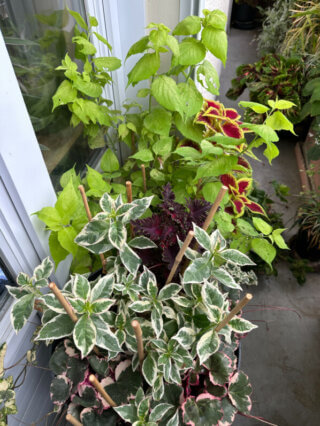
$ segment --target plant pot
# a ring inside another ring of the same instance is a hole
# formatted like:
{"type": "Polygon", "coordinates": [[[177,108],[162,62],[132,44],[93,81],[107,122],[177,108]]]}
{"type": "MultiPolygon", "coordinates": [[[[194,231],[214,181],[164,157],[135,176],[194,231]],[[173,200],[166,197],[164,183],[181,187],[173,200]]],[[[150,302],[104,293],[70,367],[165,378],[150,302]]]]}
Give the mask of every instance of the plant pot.
{"type": "Polygon", "coordinates": [[[311,261],[311,262],[315,262],[320,261],[320,246],[310,246],[308,231],[304,229],[300,228],[298,232],[292,240],[290,244],[292,249],[303,259],[307,259],[311,261]]]}
{"type": "Polygon", "coordinates": [[[246,4],[239,4],[235,3],[233,4],[232,15],[232,22],[234,27],[240,29],[246,30],[253,29],[257,27],[257,23],[256,19],[257,15],[257,9],[254,8],[246,4]]]}

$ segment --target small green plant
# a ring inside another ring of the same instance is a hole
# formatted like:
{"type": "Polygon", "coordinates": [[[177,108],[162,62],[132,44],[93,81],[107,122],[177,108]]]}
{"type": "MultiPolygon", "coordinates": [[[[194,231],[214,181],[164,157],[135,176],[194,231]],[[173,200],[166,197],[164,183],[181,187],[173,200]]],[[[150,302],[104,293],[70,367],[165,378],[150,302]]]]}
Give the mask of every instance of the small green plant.
{"type": "Polygon", "coordinates": [[[88,25],[79,13],[68,9],[69,13],[73,16],[77,24],[75,28],[75,36],[71,39],[75,45],[75,57],[82,62],[81,67],[66,54],[61,65],[56,69],[63,71],[66,78],[61,83],[53,97],[53,110],[62,105],[67,105],[72,114],[70,124],[75,127],[81,123],[84,127],[84,132],[88,139],[89,146],[92,148],[104,147],[106,145],[107,129],[117,121],[117,112],[109,108],[113,103],[103,97],[103,90],[107,84],[110,84],[112,80],[110,72],[116,70],[121,66],[121,62],[118,58],[110,56],[106,57],[95,57],[96,52],[96,48],[90,41],[90,37],[94,36],[101,42],[107,46],[110,51],[113,50],[106,39],[93,29],[99,25],[96,18],[90,16],[88,25]]]}
{"type": "Polygon", "coordinates": [[[8,421],[7,415],[16,414],[17,412],[13,376],[6,376],[5,378],[4,360],[7,348],[7,344],[5,343],[0,346],[0,408],[0,426],[6,426],[8,421]]]}

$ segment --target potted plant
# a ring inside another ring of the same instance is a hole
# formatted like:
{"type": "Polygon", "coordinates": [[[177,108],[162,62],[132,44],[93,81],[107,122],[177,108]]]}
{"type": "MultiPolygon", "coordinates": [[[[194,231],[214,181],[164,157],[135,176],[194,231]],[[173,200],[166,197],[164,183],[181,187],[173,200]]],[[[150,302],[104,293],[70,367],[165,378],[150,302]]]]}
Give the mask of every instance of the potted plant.
{"type": "Polygon", "coordinates": [[[154,243],[144,236],[130,237],[130,221],[137,220],[149,207],[152,199],[147,197],[124,204],[120,196],[115,200],[105,193],[100,201],[101,211],[83,229],[76,238],[76,243],[99,255],[111,249],[113,254],[106,259],[106,272],[90,283],[85,275],[74,274],[60,291],[55,284],[47,282],[55,266],[48,257],[35,269],[32,278],[22,272],[17,279],[18,287],[8,287],[9,291],[17,300],[12,309],[12,322],[15,330],[19,331],[27,321],[36,303],[36,307],[42,311],[41,325],[36,333],[35,341],[57,342],[49,364],[55,374],[51,386],[51,396],[57,412],[66,406],[68,411],[67,419],[73,424],[93,425],[100,421],[104,424],[163,424],[175,425],[191,423],[209,425],[232,424],[237,413],[249,416],[251,387],[246,375],[238,370],[236,350],[241,337],[256,327],[240,315],[241,310],[251,299],[251,295],[240,298],[241,287],[231,265],[240,268],[254,264],[249,257],[234,249],[229,249],[226,241],[217,229],[209,233],[195,224],[180,248],[173,269],[178,268],[183,256],[188,260],[185,269],[173,282],[170,277],[164,282],[158,282],[152,271],[143,265],[135,251],[155,247],[154,243]],[[194,237],[196,245],[190,244],[194,237]],[[47,286],[51,291],[46,294],[47,286]]]}

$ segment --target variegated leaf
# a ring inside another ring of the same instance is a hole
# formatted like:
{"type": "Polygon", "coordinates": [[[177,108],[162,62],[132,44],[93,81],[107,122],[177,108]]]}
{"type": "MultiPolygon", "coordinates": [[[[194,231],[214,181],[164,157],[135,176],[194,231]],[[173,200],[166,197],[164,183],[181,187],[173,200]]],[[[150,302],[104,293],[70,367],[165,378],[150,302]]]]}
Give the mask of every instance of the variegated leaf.
{"type": "Polygon", "coordinates": [[[93,348],[96,343],[96,329],[94,324],[91,318],[85,315],[84,315],[76,322],[73,332],[73,337],[76,347],[81,351],[82,358],[86,356],[91,352],[93,348]]]}
{"type": "Polygon", "coordinates": [[[33,311],[34,299],[35,297],[33,293],[27,294],[21,297],[14,305],[11,311],[11,322],[16,333],[24,326],[33,311]]]}
{"type": "Polygon", "coordinates": [[[73,331],[74,327],[74,323],[67,314],[59,314],[45,324],[41,329],[36,339],[37,340],[55,340],[71,335],[73,331]]]}
{"type": "Polygon", "coordinates": [[[91,291],[91,301],[93,302],[98,299],[103,298],[109,298],[112,294],[114,282],[114,275],[112,274],[108,274],[99,279],[99,280],[94,286],[92,290],[91,291]]]}
{"type": "Polygon", "coordinates": [[[120,257],[123,264],[127,270],[135,276],[137,272],[140,265],[141,261],[140,257],[125,243],[121,248],[120,253],[120,257]]]}
{"type": "Polygon", "coordinates": [[[157,246],[153,241],[148,238],[144,236],[139,236],[134,238],[127,244],[131,247],[139,249],[144,249],[157,248],[157,246]]]}
{"type": "Polygon", "coordinates": [[[90,284],[87,279],[83,276],[78,274],[76,274],[74,279],[73,288],[73,294],[81,299],[86,300],[90,299],[90,284]]]}
{"type": "Polygon", "coordinates": [[[219,338],[217,334],[214,330],[209,330],[211,331],[206,332],[199,340],[197,344],[197,353],[199,357],[200,364],[202,364],[214,353],[218,351],[220,342],[219,338]]]}

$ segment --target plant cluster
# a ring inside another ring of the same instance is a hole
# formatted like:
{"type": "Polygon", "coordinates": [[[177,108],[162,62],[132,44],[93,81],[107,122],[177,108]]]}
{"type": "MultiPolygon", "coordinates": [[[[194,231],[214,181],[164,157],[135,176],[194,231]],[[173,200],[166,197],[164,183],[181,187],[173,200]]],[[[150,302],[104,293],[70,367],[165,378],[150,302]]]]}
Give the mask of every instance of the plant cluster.
{"type": "Polygon", "coordinates": [[[115,255],[107,258],[107,273],[90,282],[85,275],[74,274],[60,292],[52,282],[49,286],[53,293],[43,292],[55,265],[47,258],[34,270],[32,278],[22,272],[17,279],[18,287],[8,287],[10,294],[17,299],[12,310],[12,324],[17,333],[28,320],[35,303],[42,311],[41,325],[36,333],[36,341],[58,342],[49,364],[55,375],[51,385],[51,395],[57,411],[67,404],[69,413],[85,425],[94,425],[101,417],[105,423],[116,424],[120,419],[133,424],[165,424],[176,425],[189,423],[210,425],[231,424],[238,412],[248,414],[251,408],[251,388],[247,376],[237,368],[236,350],[239,344],[239,338],[256,327],[240,315],[230,315],[230,310],[236,306],[241,288],[238,278],[241,273],[242,282],[252,282],[252,274],[240,269],[254,264],[249,257],[237,250],[228,248],[227,242],[216,228],[209,234],[193,222],[193,230],[198,249],[188,248],[185,253],[188,263],[183,274],[176,281],[163,285],[141,260],[134,250],[154,247],[154,242],[140,235],[131,239],[128,235],[129,224],[144,214],[151,202],[150,198],[137,199],[130,203],[123,203],[120,195],[115,201],[106,192],[99,202],[103,212],[97,214],[83,229],[75,239],[76,243],[97,254],[103,253],[112,245],[115,255]],[[143,343],[143,360],[135,332],[134,322],[141,328],[143,343]],[[106,400],[93,384],[97,379],[111,399],[106,400]]]}

